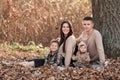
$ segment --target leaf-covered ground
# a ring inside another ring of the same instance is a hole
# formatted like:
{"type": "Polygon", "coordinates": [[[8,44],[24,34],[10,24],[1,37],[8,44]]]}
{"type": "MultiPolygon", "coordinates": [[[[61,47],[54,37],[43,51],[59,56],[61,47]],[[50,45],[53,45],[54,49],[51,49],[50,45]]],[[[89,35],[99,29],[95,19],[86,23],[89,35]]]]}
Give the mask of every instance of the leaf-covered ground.
{"type": "Polygon", "coordinates": [[[62,69],[59,67],[50,67],[50,66],[34,68],[33,67],[29,68],[21,66],[22,65],[17,65],[16,63],[29,59],[38,58],[39,56],[38,54],[23,52],[14,51],[10,52],[6,51],[0,51],[0,80],[120,80],[120,60],[118,59],[119,60],[109,59],[109,61],[110,61],[108,66],[104,69],[100,71],[99,71],[92,69],[87,69],[89,68],[84,69],[78,68],[73,68],[71,67],[66,69],[62,69]]]}

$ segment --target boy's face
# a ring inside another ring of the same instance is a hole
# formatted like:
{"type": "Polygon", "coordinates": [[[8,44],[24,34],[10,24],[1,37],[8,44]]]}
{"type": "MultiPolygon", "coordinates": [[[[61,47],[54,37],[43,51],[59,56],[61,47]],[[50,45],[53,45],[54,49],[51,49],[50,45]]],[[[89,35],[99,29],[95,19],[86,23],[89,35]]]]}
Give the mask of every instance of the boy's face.
{"type": "Polygon", "coordinates": [[[80,49],[81,52],[86,52],[87,50],[86,46],[81,46],[80,49]]]}
{"type": "Polygon", "coordinates": [[[58,43],[52,42],[54,43],[51,43],[50,47],[50,51],[54,52],[58,50],[58,43]]]}
{"type": "Polygon", "coordinates": [[[88,20],[83,20],[82,24],[85,31],[88,32],[92,29],[93,29],[94,23],[92,21],[88,20]]]}

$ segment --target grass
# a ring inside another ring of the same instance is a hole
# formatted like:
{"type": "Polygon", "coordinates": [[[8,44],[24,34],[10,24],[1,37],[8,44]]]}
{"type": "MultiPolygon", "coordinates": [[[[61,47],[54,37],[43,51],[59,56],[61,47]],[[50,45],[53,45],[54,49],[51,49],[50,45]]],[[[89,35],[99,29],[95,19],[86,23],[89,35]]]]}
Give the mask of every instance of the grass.
{"type": "Polygon", "coordinates": [[[44,58],[47,53],[48,53],[49,49],[49,47],[43,47],[42,44],[43,43],[41,43],[37,45],[33,42],[35,41],[29,41],[27,45],[25,45],[15,42],[12,44],[8,44],[7,42],[3,43],[0,44],[0,50],[11,51],[20,51],[27,52],[38,53],[42,59],[43,58],[44,58]]]}

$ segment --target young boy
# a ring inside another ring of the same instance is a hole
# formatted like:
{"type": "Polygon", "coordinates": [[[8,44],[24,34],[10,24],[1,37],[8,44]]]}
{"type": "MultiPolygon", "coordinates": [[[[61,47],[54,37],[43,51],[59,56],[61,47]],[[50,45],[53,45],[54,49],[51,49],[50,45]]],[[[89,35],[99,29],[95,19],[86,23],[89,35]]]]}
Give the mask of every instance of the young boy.
{"type": "Polygon", "coordinates": [[[50,44],[50,51],[47,55],[46,59],[45,60],[45,65],[48,64],[48,65],[57,66],[62,66],[62,58],[61,54],[60,56],[58,52],[59,44],[57,40],[52,40],[50,44]]]}
{"type": "Polygon", "coordinates": [[[45,59],[36,59],[28,61],[22,62],[19,64],[25,66],[26,67],[30,67],[35,66],[33,67],[38,67],[46,65],[55,66],[62,66],[62,58],[58,53],[59,44],[57,40],[52,40],[50,43],[50,51],[47,55],[45,59]]]}
{"type": "Polygon", "coordinates": [[[77,67],[84,68],[89,67],[90,57],[89,58],[89,53],[87,52],[87,48],[86,44],[82,41],[78,44],[78,51],[76,55],[77,56],[73,55],[72,58],[73,60],[77,60],[78,61],[73,63],[75,67],[77,67]]]}

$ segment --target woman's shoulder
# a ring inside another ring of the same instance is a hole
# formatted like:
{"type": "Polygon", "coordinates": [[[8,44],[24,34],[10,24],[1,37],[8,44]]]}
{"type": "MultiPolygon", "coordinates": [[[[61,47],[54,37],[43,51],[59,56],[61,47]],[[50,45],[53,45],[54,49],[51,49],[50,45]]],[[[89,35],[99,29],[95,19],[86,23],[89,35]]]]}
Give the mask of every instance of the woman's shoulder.
{"type": "Polygon", "coordinates": [[[69,39],[72,40],[70,39],[75,40],[75,36],[73,35],[69,36],[68,39],[69,39]]]}
{"type": "Polygon", "coordinates": [[[66,41],[66,45],[75,44],[76,44],[76,40],[74,35],[72,35],[68,37],[66,41]]]}

